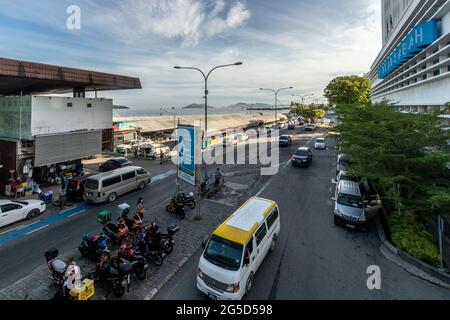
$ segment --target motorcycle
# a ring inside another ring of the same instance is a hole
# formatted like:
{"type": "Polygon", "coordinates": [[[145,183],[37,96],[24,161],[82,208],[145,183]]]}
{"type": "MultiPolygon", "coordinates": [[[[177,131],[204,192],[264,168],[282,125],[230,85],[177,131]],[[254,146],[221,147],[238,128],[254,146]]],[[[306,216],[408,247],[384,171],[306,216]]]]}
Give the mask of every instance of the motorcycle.
{"type": "Polygon", "coordinates": [[[90,258],[94,260],[98,260],[99,256],[102,254],[103,250],[107,249],[107,238],[104,234],[92,236],[85,234],[81,243],[78,248],[82,256],[90,258]]]}
{"type": "Polygon", "coordinates": [[[65,273],[67,269],[67,267],[66,263],[61,260],[57,258],[59,254],[59,250],[55,248],[52,248],[45,252],[45,256],[47,263],[48,266],[52,274],[53,283],[56,287],[61,288],[65,281],[65,273]]]}
{"type": "Polygon", "coordinates": [[[183,220],[185,217],[185,212],[184,203],[179,199],[178,195],[174,195],[166,206],[166,210],[168,213],[172,213],[176,215],[179,219],[183,220]]]}
{"type": "Polygon", "coordinates": [[[186,206],[186,205],[191,209],[195,209],[196,205],[196,202],[194,194],[191,192],[187,195],[183,192],[179,191],[181,192],[178,192],[177,197],[179,202],[186,206]]]}
{"type": "Polygon", "coordinates": [[[128,227],[121,216],[118,220],[118,224],[110,223],[105,224],[103,228],[103,233],[106,237],[109,243],[113,246],[121,246],[124,242],[129,244],[133,244],[135,240],[133,234],[130,232],[128,227]]]}
{"type": "Polygon", "coordinates": [[[160,266],[164,263],[165,252],[163,248],[155,246],[155,245],[148,241],[148,238],[144,235],[142,235],[137,247],[138,249],[137,253],[149,260],[151,260],[155,265],[160,266]]]}
{"type": "Polygon", "coordinates": [[[112,290],[117,297],[120,297],[124,295],[126,291],[129,292],[130,285],[131,279],[131,273],[133,272],[133,268],[132,264],[128,261],[124,259],[111,259],[109,253],[104,252],[99,260],[99,261],[89,275],[94,281],[98,281],[106,283],[110,286],[112,290]]]}
{"type": "Polygon", "coordinates": [[[133,268],[133,271],[137,278],[141,280],[145,280],[147,275],[148,266],[146,263],[145,258],[141,255],[138,254],[133,248],[126,244],[123,244],[119,250],[117,259],[124,259],[130,262],[133,268]]]}
{"type": "Polygon", "coordinates": [[[166,254],[170,254],[173,250],[174,242],[173,236],[179,231],[179,226],[174,224],[169,226],[167,229],[167,234],[162,233],[159,231],[159,227],[155,219],[146,229],[146,236],[148,239],[148,241],[158,248],[162,248],[166,254]]]}

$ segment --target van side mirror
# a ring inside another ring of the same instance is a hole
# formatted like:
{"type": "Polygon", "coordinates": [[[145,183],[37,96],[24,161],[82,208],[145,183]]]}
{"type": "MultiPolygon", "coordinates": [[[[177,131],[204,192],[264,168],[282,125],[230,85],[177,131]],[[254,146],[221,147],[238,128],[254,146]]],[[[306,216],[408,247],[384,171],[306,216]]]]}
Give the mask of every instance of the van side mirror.
{"type": "Polygon", "coordinates": [[[332,197],[331,200],[336,201],[337,201],[337,198],[336,197],[332,197]]]}

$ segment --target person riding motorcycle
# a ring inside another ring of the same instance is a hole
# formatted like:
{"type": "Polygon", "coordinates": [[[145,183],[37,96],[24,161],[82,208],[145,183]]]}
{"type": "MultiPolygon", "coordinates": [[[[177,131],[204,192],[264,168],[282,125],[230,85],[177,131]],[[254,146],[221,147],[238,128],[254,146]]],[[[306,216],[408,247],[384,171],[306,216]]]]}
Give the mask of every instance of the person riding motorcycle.
{"type": "Polygon", "coordinates": [[[143,199],[141,196],[138,200],[137,206],[137,210],[139,215],[141,219],[144,219],[145,210],[144,206],[143,199]]]}

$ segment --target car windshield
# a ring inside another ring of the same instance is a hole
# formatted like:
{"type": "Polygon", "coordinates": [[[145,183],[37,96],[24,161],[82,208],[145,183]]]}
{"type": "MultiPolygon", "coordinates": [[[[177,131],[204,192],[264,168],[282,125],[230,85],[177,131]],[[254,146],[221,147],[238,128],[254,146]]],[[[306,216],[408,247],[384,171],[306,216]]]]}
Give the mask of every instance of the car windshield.
{"type": "Polygon", "coordinates": [[[340,194],[337,201],[339,205],[349,206],[357,208],[363,208],[363,202],[361,197],[353,195],[345,194],[340,194]]]}
{"type": "Polygon", "coordinates": [[[214,264],[226,269],[231,270],[239,270],[241,263],[243,250],[243,246],[234,242],[227,240],[217,236],[213,236],[210,241],[205,251],[204,255],[205,259],[214,264]]]}
{"type": "Polygon", "coordinates": [[[288,137],[286,136],[280,136],[279,140],[288,140],[288,137]]]}
{"type": "Polygon", "coordinates": [[[326,141],[324,139],[320,138],[315,141],[318,143],[323,143],[326,141]]]}
{"type": "Polygon", "coordinates": [[[301,157],[305,156],[308,156],[308,152],[305,150],[296,150],[298,151],[294,154],[297,156],[303,156],[301,157]]]}
{"type": "Polygon", "coordinates": [[[98,187],[98,180],[88,179],[86,183],[86,188],[89,189],[97,189],[98,187]]]}

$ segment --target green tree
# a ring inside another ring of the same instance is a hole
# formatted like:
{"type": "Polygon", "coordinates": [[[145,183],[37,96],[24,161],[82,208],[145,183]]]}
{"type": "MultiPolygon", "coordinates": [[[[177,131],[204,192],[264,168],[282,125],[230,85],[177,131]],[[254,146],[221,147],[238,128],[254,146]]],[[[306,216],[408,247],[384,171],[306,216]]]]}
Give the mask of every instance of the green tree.
{"type": "Polygon", "coordinates": [[[352,76],[338,77],[332,80],[326,88],[324,96],[328,99],[331,105],[340,105],[344,104],[348,105],[353,104],[368,104],[370,100],[371,86],[370,82],[366,77],[362,77],[354,75],[352,76]]]}
{"type": "Polygon", "coordinates": [[[450,207],[450,194],[449,189],[450,171],[447,167],[450,161],[450,152],[448,142],[450,138],[450,132],[442,129],[442,122],[439,118],[439,113],[415,114],[405,114],[397,112],[384,102],[379,104],[357,105],[341,105],[336,110],[342,123],[337,128],[340,134],[338,147],[350,155],[354,162],[350,170],[353,174],[376,181],[381,188],[385,197],[394,206],[401,204],[401,210],[414,215],[450,207]]]}
{"type": "Polygon", "coordinates": [[[316,120],[323,117],[325,115],[325,111],[317,106],[313,104],[307,105],[302,105],[299,103],[292,103],[291,106],[291,111],[305,118],[305,119],[316,120]]]}

